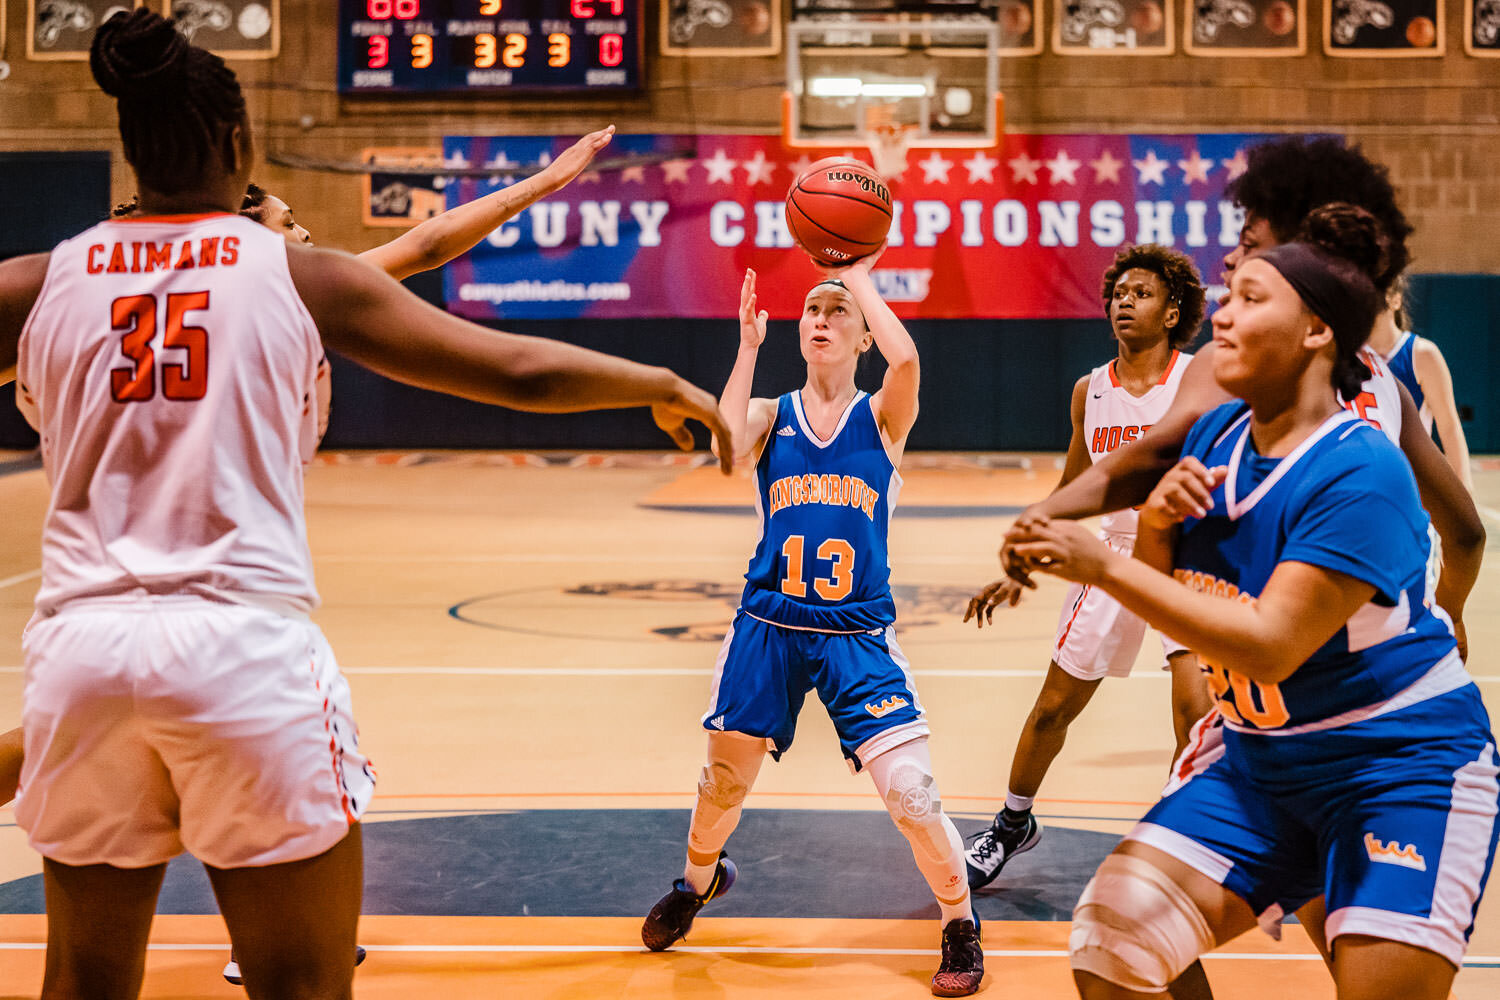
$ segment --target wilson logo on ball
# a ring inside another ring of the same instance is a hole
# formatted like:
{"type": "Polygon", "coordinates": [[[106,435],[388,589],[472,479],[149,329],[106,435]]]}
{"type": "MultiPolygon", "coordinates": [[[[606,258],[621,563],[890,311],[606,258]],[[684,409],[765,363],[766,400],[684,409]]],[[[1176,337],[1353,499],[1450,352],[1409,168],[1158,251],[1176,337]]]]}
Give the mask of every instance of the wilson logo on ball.
{"type": "Polygon", "coordinates": [[[860,187],[861,191],[872,193],[886,204],[890,204],[890,194],[888,188],[879,181],[864,174],[850,171],[830,171],[827,175],[828,181],[839,183],[853,183],[860,187]]]}

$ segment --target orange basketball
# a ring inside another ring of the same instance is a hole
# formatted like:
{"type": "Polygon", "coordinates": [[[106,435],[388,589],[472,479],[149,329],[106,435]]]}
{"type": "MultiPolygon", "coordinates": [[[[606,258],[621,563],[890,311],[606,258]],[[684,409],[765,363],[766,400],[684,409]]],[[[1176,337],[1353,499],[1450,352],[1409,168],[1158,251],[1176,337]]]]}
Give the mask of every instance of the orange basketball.
{"type": "Polygon", "coordinates": [[[1430,18],[1418,16],[1411,19],[1406,28],[1405,35],[1408,42],[1413,47],[1424,48],[1433,46],[1436,41],[1436,26],[1430,18]]]}
{"type": "Polygon", "coordinates": [[[1296,13],[1292,5],[1284,0],[1276,0],[1268,5],[1263,14],[1263,22],[1265,26],[1272,34],[1280,36],[1290,33],[1296,26],[1296,13]]]}
{"type": "Polygon", "coordinates": [[[831,157],[816,162],[795,181],[787,196],[785,210],[788,227],[797,244],[820,264],[835,266],[846,264],[877,250],[886,237],[893,218],[889,188],[873,168],[862,162],[848,157],[831,157]]]}

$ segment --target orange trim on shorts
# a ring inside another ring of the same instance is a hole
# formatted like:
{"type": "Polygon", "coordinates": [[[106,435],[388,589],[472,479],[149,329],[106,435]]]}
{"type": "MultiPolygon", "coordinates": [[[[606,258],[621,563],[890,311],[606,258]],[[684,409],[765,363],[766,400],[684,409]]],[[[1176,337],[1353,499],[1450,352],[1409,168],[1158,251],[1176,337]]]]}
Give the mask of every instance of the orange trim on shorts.
{"type": "Polygon", "coordinates": [[[346,818],[347,823],[351,826],[357,823],[357,818],[352,814],[346,783],[343,777],[340,752],[329,719],[330,703],[328,697],[323,692],[321,684],[316,675],[316,659],[310,659],[309,666],[317,692],[323,696],[322,706],[325,730],[329,738],[330,760],[333,775],[338,791],[341,808],[346,818]]]}
{"type": "Polygon", "coordinates": [[[1062,648],[1074,623],[1088,592],[1092,585],[1085,585],[1081,591],[1069,620],[1057,642],[1055,651],[1060,651],[1062,648]]]}

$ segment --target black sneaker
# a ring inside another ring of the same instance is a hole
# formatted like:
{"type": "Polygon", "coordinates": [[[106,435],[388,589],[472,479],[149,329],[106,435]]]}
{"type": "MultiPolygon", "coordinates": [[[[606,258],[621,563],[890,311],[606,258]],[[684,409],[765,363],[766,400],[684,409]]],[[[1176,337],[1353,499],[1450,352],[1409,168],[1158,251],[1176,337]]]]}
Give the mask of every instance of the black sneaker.
{"type": "Polygon", "coordinates": [[[955,997],[971,995],[979,989],[983,976],[983,956],[977,912],[973,920],[955,919],[949,922],[942,932],[942,963],[932,979],[931,991],[934,996],[955,997]]]}
{"type": "Polygon", "coordinates": [[[973,838],[965,852],[968,884],[971,890],[977,890],[990,884],[998,875],[1005,864],[1016,855],[1029,850],[1037,844],[1041,835],[1041,827],[1029,810],[1023,822],[1013,826],[1005,824],[998,813],[991,826],[982,831],[973,838]]]}
{"type": "MultiPolygon", "coordinates": [[[[230,958],[222,972],[224,979],[232,985],[243,986],[243,978],[239,965],[232,950],[230,958]]],[[[355,956],[355,966],[357,967],[362,964],[366,957],[366,949],[361,946],[356,945],[355,956]]]]}
{"type": "Polygon", "coordinates": [[[654,905],[644,921],[641,932],[643,942],[650,951],[663,951],[686,936],[699,910],[710,900],[726,893],[736,878],[737,868],[722,852],[713,877],[707,890],[701,895],[694,892],[684,879],[677,879],[673,884],[673,888],[654,905]]]}

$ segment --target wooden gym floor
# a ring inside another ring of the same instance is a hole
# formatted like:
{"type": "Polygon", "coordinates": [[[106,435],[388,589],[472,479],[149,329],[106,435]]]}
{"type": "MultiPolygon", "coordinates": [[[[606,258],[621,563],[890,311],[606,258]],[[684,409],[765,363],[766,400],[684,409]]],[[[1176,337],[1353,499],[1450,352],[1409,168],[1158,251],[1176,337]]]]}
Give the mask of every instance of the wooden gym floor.
{"type": "MultiPolygon", "coordinates": [[[[684,948],[658,956],[640,949],[639,919],[678,874],[704,736],[699,726],[717,644],[732,612],[755,535],[747,480],[723,481],[694,455],[325,454],[307,475],[309,526],[324,606],[317,615],[352,683],[363,742],[381,777],[367,823],[366,914],[359,937],[371,953],[355,980],[359,997],[720,998],[923,997],[937,961],[936,907],[864,776],[850,776],[816,699],[804,711],[795,747],[780,764],[765,766],[730,850],[742,873],[732,893],[707,907],[684,948]]],[[[932,750],[945,805],[965,834],[981,827],[1003,799],[1012,749],[1046,667],[1063,585],[1052,580],[981,633],[959,621],[969,593],[996,575],[995,547],[1012,514],[1056,482],[1055,456],[910,455],[891,539],[900,632],[933,727],[932,750]]],[[[1068,909],[1102,855],[1157,795],[1171,750],[1168,686],[1149,635],[1133,677],[1108,681],[1073,730],[1037,804],[1047,835],[975,902],[985,920],[986,996],[1072,997],[1065,953],[1068,909]]],[[[0,730],[20,718],[20,636],[35,588],[46,482],[27,456],[9,455],[0,484],[0,730]]],[[[197,864],[182,858],[170,871],[153,937],[145,997],[234,997],[219,975],[228,942],[197,864]]],[[[44,960],[39,865],[8,809],[0,809],[0,997],[36,995],[44,960]]],[[[1206,961],[1219,998],[1333,997],[1330,981],[1299,928],[1293,925],[1279,944],[1254,931],[1206,961]]],[[[1500,704],[1500,557],[1492,553],[1468,612],[1473,671],[1492,707],[1500,704]]],[[[1464,1000],[1500,995],[1500,904],[1491,892],[1454,992],[1464,1000]]],[[[1479,462],[1479,502],[1500,509],[1500,462],[1479,462]]],[[[1486,520],[1500,549],[1500,510],[1486,520]]]]}

